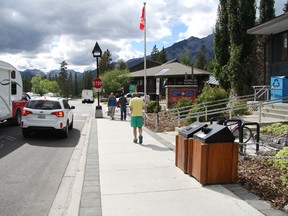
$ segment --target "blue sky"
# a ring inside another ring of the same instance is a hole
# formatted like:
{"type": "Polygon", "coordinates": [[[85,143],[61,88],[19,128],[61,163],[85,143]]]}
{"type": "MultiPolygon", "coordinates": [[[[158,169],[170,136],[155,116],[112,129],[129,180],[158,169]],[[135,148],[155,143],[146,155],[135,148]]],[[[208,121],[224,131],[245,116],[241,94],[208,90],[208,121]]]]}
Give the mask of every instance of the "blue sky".
{"type": "MultiPolygon", "coordinates": [[[[31,69],[39,69],[45,71],[59,68],[61,62],[65,60],[68,64],[68,69],[73,69],[80,72],[95,68],[95,60],[92,56],[92,50],[97,40],[103,51],[109,49],[114,62],[120,59],[126,60],[144,56],[144,34],[139,28],[140,18],[143,5],[143,1],[131,0],[81,0],[11,0],[0,2],[0,18],[1,22],[0,29],[0,59],[10,63],[20,70],[31,69]]],[[[168,47],[177,42],[188,38],[192,36],[202,38],[212,33],[216,20],[219,0],[146,0],[147,36],[147,47],[146,54],[149,55],[155,44],[160,51],[164,47],[168,47]]],[[[276,15],[281,15],[286,0],[275,0],[276,15]]]]}

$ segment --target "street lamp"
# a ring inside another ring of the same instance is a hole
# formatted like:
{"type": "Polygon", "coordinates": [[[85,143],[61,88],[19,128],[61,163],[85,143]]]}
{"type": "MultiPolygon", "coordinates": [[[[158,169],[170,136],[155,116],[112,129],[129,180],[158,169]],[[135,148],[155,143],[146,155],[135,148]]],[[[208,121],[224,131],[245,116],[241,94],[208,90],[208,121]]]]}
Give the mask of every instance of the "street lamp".
{"type": "MultiPolygon", "coordinates": [[[[98,58],[101,57],[102,53],[102,51],[97,41],[92,51],[93,57],[96,58],[96,62],[97,74],[97,78],[99,78],[99,73],[100,71],[98,65],[98,58]]],[[[102,107],[100,106],[99,91],[97,92],[98,106],[96,106],[96,110],[95,117],[103,117],[102,112],[102,107]]]]}

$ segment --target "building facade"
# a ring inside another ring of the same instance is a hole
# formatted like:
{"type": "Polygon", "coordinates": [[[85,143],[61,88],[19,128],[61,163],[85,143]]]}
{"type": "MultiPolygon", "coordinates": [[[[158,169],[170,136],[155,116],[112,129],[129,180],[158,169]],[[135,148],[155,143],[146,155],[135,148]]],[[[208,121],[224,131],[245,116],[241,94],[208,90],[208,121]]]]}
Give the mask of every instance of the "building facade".
{"type": "Polygon", "coordinates": [[[252,28],[247,31],[248,34],[262,35],[267,38],[265,43],[264,52],[264,81],[263,85],[269,85],[271,81],[271,77],[276,76],[288,76],[288,50],[287,46],[288,34],[288,13],[285,13],[269,21],[259,25],[252,28]]]}

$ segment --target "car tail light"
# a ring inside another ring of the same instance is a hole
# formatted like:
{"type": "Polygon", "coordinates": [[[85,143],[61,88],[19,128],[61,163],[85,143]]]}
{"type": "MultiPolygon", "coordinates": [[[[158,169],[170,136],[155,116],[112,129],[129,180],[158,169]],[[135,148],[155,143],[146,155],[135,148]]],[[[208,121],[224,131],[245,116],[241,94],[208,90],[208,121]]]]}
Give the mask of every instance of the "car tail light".
{"type": "Polygon", "coordinates": [[[55,116],[62,118],[60,117],[64,117],[64,112],[62,111],[58,111],[56,112],[52,112],[51,115],[57,115],[55,116]]]}
{"type": "Polygon", "coordinates": [[[61,130],[63,127],[63,123],[61,121],[60,126],[61,130]]]}
{"type": "Polygon", "coordinates": [[[34,114],[30,111],[26,110],[22,110],[22,116],[26,116],[30,114],[34,114]]]}

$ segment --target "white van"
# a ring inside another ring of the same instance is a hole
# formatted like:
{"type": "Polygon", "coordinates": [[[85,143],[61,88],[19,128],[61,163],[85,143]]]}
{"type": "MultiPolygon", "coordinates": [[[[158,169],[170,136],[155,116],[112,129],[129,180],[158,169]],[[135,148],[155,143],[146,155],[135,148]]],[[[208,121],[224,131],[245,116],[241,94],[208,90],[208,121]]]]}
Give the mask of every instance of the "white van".
{"type": "Polygon", "coordinates": [[[23,86],[21,74],[15,67],[8,63],[0,60],[0,122],[7,120],[11,120],[15,122],[18,126],[21,122],[22,109],[30,98],[29,95],[23,93],[22,86],[23,86]]]}
{"type": "Polygon", "coordinates": [[[84,89],[83,91],[82,89],[82,103],[94,103],[93,91],[88,89],[84,89]]]}

